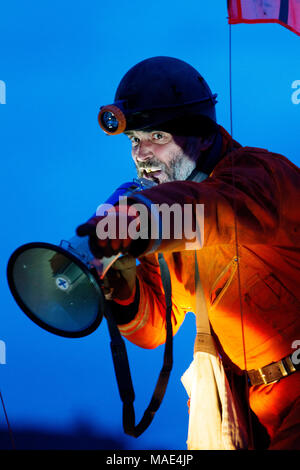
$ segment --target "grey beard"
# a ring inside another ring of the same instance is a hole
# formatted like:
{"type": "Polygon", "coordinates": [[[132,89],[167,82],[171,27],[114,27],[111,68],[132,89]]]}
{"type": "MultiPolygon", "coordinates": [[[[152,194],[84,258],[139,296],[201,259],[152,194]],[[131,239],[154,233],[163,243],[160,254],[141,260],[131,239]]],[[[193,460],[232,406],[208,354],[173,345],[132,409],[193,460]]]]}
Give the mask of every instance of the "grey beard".
{"type": "MultiPolygon", "coordinates": [[[[181,181],[186,180],[188,176],[192,173],[196,166],[196,162],[184,154],[180,154],[175,156],[171,162],[169,166],[155,159],[151,159],[151,161],[147,164],[143,163],[143,167],[158,167],[162,170],[164,177],[162,182],[181,181]]],[[[138,176],[141,177],[143,174],[143,170],[141,170],[137,167],[138,176]]]]}
{"type": "Polygon", "coordinates": [[[181,181],[186,180],[188,176],[192,173],[196,166],[196,162],[192,160],[184,155],[182,155],[181,158],[176,158],[173,162],[172,174],[168,175],[170,179],[167,181],[181,181]]]}

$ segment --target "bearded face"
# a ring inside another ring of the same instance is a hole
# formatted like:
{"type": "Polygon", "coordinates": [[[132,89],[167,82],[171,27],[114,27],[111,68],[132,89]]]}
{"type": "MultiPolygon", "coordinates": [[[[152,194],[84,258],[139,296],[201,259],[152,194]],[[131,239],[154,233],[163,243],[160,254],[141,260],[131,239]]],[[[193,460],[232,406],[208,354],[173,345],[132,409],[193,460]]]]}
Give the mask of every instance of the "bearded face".
{"type": "Polygon", "coordinates": [[[156,131],[149,132],[141,131],[132,131],[125,133],[131,141],[132,147],[132,155],[137,171],[138,176],[152,180],[158,184],[178,180],[185,180],[190,174],[196,166],[196,162],[199,155],[199,139],[192,137],[182,137],[174,136],[166,132],[156,131]]]}

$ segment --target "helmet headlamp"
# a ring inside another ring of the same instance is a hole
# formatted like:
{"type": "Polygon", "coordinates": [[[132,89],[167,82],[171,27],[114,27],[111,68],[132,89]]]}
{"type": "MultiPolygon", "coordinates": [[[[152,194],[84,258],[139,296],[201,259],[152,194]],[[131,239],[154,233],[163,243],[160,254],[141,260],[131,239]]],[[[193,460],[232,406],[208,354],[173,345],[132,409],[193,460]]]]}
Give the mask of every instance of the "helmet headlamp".
{"type": "Polygon", "coordinates": [[[101,128],[108,134],[115,135],[123,133],[126,128],[126,118],[124,114],[120,108],[115,105],[108,105],[100,108],[100,111],[98,115],[98,121],[101,128]]]}
{"type": "Polygon", "coordinates": [[[201,116],[215,123],[216,119],[215,107],[217,95],[212,93],[204,78],[200,75],[198,71],[184,61],[169,57],[160,56],[144,60],[132,67],[123,77],[116,91],[113,104],[101,107],[98,116],[100,126],[106,134],[115,135],[120,134],[126,131],[156,129],[164,124],[183,118],[185,130],[190,134],[195,126],[195,117],[201,116]]]}

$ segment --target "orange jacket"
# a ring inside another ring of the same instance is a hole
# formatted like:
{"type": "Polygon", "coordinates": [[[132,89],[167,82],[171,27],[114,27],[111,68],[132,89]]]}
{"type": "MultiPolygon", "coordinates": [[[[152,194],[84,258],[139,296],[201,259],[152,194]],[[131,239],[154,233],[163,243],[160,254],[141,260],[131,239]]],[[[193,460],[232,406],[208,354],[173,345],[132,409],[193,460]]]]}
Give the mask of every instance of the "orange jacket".
{"type": "MultiPolygon", "coordinates": [[[[245,369],[242,330],[242,316],[243,320],[247,370],[260,368],[293,352],[292,342],[300,338],[300,301],[299,288],[300,266],[299,229],[300,186],[299,169],[283,156],[259,148],[243,147],[234,142],[236,150],[230,151],[232,140],[228,133],[220,127],[223,139],[222,158],[207,179],[200,183],[192,181],[179,181],[162,184],[141,192],[134,199],[141,203],[140,195],[152,204],[195,203],[204,203],[204,246],[197,251],[198,264],[212,327],[228,357],[241,369],[245,369]],[[234,207],[236,212],[239,266],[236,259],[234,207]],[[240,274],[241,297],[239,293],[238,270],[240,274]]],[[[121,332],[127,339],[144,348],[153,348],[165,342],[165,300],[159,271],[158,252],[163,252],[169,268],[172,282],[173,326],[175,334],[189,311],[195,311],[194,251],[184,250],[185,240],[170,240],[161,240],[160,246],[153,252],[142,256],[137,270],[140,289],[140,300],[138,312],[134,319],[127,324],[119,326],[121,332]]]]}

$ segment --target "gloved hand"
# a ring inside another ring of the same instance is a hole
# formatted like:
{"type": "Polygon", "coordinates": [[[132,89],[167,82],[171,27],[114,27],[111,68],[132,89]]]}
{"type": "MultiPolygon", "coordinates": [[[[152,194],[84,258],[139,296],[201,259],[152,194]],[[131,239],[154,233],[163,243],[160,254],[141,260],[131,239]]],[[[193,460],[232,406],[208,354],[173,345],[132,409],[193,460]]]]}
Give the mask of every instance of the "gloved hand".
{"type": "Polygon", "coordinates": [[[103,291],[107,300],[112,300],[123,305],[127,305],[133,302],[134,300],[136,289],[136,259],[128,254],[116,260],[110,268],[103,280],[103,291]]]}
{"type": "Polygon", "coordinates": [[[90,250],[96,258],[109,257],[119,253],[130,254],[135,257],[137,257],[145,251],[149,243],[149,239],[141,238],[134,239],[130,236],[129,225],[134,222],[137,232],[140,230],[140,224],[139,213],[132,206],[122,205],[121,206],[117,206],[107,211],[107,215],[93,217],[84,224],[80,225],[77,229],[77,236],[89,236],[89,242],[90,250]],[[105,238],[100,238],[97,226],[104,218],[107,227],[115,227],[114,234],[105,238]]]}

